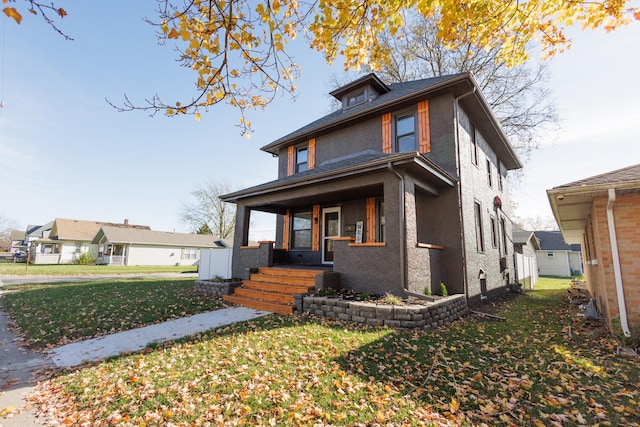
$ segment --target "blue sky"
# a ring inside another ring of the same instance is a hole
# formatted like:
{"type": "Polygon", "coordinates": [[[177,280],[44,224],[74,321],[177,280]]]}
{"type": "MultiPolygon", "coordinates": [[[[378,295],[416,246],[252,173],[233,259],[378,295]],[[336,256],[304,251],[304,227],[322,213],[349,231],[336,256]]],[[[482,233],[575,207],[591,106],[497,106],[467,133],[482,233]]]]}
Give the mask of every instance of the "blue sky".
{"type": "MultiPolygon", "coordinates": [[[[255,131],[250,140],[240,135],[238,127],[239,111],[225,105],[214,106],[198,123],[192,116],[168,118],[159,113],[153,118],[144,112],[116,112],[104,99],[120,104],[125,93],[138,105],[156,93],[168,100],[186,99],[193,92],[193,74],[177,65],[171,46],[157,46],[154,29],[141,20],[145,15],[153,19],[155,2],[74,2],[64,5],[70,14],[59,24],[75,41],[66,41],[36,17],[26,15],[20,26],[5,17],[1,20],[4,48],[1,54],[0,84],[3,106],[0,110],[0,215],[24,227],[28,224],[42,224],[56,217],[116,222],[125,220],[165,231],[189,231],[177,215],[181,204],[191,202],[190,193],[208,180],[224,181],[239,189],[276,179],[276,160],[258,148],[329,112],[330,75],[342,73],[339,65],[328,67],[319,54],[303,48],[294,49],[297,62],[303,67],[296,102],[284,95],[264,110],[248,112],[255,131]]],[[[551,60],[551,89],[563,121],[560,128],[527,162],[522,184],[512,191],[519,217],[551,216],[544,190],[568,182],[640,162],[640,87],[638,80],[640,65],[640,22],[613,32],[576,32],[572,49],[551,60]]],[[[272,222],[257,219],[254,238],[268,237],[272,222]]]]}

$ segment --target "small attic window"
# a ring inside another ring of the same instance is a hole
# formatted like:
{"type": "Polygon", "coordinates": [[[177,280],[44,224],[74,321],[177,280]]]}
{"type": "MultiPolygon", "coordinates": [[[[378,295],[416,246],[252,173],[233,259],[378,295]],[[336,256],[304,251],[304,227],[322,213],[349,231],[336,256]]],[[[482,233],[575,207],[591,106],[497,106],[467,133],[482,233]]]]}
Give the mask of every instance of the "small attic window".
{"type": "Polygon", "coordinates": [[[362,103],[365,102],[365,90],[364,88],[356,92],[351,93],[346,96],[345,105],[346,109],[362,103]]]}

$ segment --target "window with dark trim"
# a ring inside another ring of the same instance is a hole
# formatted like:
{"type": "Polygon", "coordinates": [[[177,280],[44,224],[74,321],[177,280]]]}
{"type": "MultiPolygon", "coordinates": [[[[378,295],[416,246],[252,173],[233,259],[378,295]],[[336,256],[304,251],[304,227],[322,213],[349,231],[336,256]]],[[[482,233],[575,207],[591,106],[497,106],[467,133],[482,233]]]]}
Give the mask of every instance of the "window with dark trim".
{"type": "Polygon", "coordinates": [[[476,233],[476,238],[477,248],[478,252],[484,252],[484,240],[482,222],[482,211],[480,203],[474,201],[474,210],[476,233]]]}
{"type": "Polygon", "coordinates": [[[355,92],[346,96],[346,107],[349,108],[364,102],[366,98],[365,97],[365,89],[360,90],[362,91],[355,92]]]}
{"type": "Polygon", "coordinates": [[[504,189],[503,182],[502,167],[500,162],[498,162],[497,169],[498,189],[501,191],[505,190],[504,189]]]}
{"type": "Polygon", "coordinates": [[[296,147],[295,158],[295,172],[297,173],[307,171],[308,169],[309,152],[307,146],[302,146],[297,148],[296,147]]]}
{"type": "Polygon", "coordinates": [[[497,248],[498,244],[498,232],[497,228],[498,224],[497,223],[497,219],[493,216],[490,217],[491,227],[491,239],[492,247],[497,248]]]}
{"type": "Polygon", "coordinates": [[[376,209],[377,217],[378,231],[377,242],[385,242],[385,222],[384,203],[384,199],[378,199],[376,209]]]}
{"type": "Polygon", "coordinates": [[[474,125],[470,123],[470,130],[469,135],[470,133],[471,149],[471,159],[473,164],[477,166],[478,164],[478,150],[476,136],[476,130],[474,125]]]}
{"type": "Polygon", "coordinates": [[[396,116],[395,121],[395,146],[396,152],[405,152],[416,151],[416,120],[414,111],[396,116]]]}
{"type": "Polygon", "coordinates": [[[304,212],[296,212],[293,214],[292,227],[292,247],[295,249],[310,249],[312,245],[311,237],[312,237],[312,211],[306,211],[304,212]]]}
{"type": "Polygon", "coordinates": [[[507,236],[506,226],[506,222],[504,218],[500,218],[500,223],[502,234],[502,241],[505,257],[508,253],[507,236]]]}
{"type": "Polygon", "coordinates": [[[487,172],[487,182],[489,187],[492,188],[493,186],[493,182],[492,165],[490,160],[488,158],[486,162],[487,172]]]}

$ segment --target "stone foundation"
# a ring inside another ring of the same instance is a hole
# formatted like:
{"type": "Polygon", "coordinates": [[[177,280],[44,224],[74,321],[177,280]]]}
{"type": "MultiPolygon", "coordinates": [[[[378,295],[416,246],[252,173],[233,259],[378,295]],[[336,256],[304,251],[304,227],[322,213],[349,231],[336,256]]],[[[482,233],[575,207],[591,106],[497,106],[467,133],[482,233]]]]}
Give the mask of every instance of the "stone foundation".
{"type": "Polygon", "coordinates": [[[330,318],[367,324],[373,326],[384,326],[403,329],[413,329],[417,328],[430,329],[449,323],[468,313],[468,308],[465,295],[453,295],[433,301],[416,304],[396,305],[383,304],[372,302],[359,302],[327,297],[319,297],[303,296],[302,301],[302,312],[330,318]]]}
{"type": "Polygon", "coordinates": [[[228,295],[233,292],[233,288],[241,286],[242,282],[222,282],[210,280],[197,280],[195,283],[195,290],[199,292],[209,293],[218,298],[220,298],[224,295],[228,295]]]}

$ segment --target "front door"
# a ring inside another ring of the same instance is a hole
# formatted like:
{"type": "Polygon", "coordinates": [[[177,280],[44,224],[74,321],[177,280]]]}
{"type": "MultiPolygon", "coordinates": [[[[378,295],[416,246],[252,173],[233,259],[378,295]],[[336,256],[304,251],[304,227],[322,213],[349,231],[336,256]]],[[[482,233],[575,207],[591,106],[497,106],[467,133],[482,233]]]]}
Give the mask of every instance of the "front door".
{"type": "Polygon", "coordinates": [[[332,208],[326,208],[322,210],[322,251],[323,253],[322,262],[326,264],[333,264],[334,257],[333,248],[334,243],[332,238],[341,236],[340,232],[341,228],[340,223],[340,216],[341,212],[339,207],[334,207],[332,208]]]}

